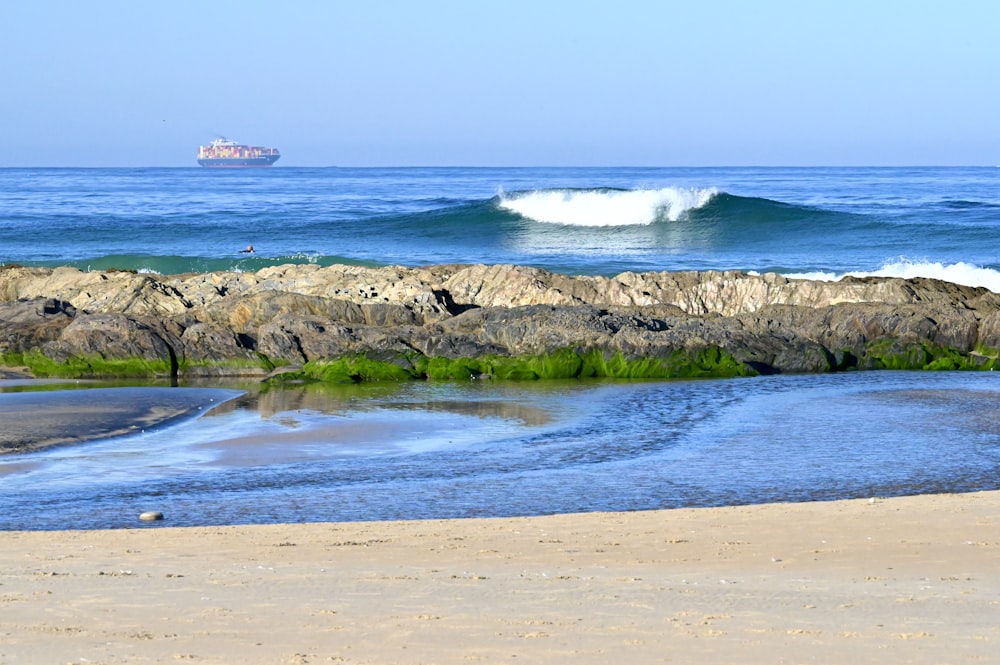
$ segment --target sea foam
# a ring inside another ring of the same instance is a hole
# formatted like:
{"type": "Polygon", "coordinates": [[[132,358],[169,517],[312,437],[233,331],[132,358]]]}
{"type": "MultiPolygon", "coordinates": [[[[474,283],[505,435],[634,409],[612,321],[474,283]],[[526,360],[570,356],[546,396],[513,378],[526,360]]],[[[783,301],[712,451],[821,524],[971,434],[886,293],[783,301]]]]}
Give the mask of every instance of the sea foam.
{"type": "Polygon", "coordinates": [[[686,212],[706,205],[718,192],[713,188],[677,188],[669,187],[658,189],[621,190],[539,190],[521,193],[500,195],[500,207],[538,222],[580,226],[609,226],[648,225],[658,221],[675,221],[686,212]]]}
{"type": "Polygon", "coordinates": [[[880,268],[874,271],[863,272],[859,271],[839,274],[830,272],[816,272],[787,274],[786,277],[827,281],[835,281],[845,276],[863,277],[870,276],[883,277],[914,278],[919,277],[936,279],[970,287],[984,287],[994,292],[1000,293],[1000,271],[963,262],[944,264],[939,262],[917,261],[903,258],[887,262],[880,268]]]}

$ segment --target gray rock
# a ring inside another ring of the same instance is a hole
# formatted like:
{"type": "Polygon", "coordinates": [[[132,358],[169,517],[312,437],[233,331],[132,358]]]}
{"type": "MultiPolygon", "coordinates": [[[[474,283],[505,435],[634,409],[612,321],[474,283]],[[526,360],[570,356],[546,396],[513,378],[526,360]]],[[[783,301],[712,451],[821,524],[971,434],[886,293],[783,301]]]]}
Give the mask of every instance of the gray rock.
{"type": "Polygon", "coordinates": [[[1000,296],[990,291],[926,279],[854,278],[824,282],[733,272],[623,273],[614,277],[562,275],[535,268],[506,265],[448,265],[423,268],[290,265],[268,268],[255,273],[219,273],[169,276],[123,272],[84,272],[71,268],[0,267],[0,353],[40,352],[57,361],[79,356],[160,361],[182,375],[266,375],[270,365],[294,365],[358,354],[393,360],[418,354],[452,358],[546,353],[556,350],[619,352],[629,359],[668,357],[675,352],[719,348],[760,372],[812,372],[880,367],[882,355],[947,349],[982,365],[992,362],[1000,345],[1000,296]]]}

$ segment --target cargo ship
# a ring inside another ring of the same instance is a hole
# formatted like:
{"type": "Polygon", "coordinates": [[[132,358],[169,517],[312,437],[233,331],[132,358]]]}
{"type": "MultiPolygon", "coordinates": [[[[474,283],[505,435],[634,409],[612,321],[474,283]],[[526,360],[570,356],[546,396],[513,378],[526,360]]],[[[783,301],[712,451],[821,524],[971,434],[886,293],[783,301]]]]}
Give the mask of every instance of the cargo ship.
{"type": "Polygon", "coordinates": [[[202,167],[225,168],[270,167],[279,159],[280,155],[278,149],[245,145],[226,138],[215,139],[210,145],[199,147],[197,161],[202,167]]]}

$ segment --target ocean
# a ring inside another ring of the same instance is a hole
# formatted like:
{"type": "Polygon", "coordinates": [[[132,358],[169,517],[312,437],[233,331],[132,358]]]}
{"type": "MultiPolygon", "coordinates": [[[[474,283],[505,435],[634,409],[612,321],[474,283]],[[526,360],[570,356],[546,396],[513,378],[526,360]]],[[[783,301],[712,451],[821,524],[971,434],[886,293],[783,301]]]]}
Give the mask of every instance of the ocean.
{"type": "MultiPolygon", "coordinates": [[[[712,381],[362,386],[277,395],[242,386],[218,386],[221,405],[163,429],[33,453],[0,457],[0,529],[131,526],[141,510],[164,510],[173,525],[508,515],[814,500],[1000,488],[1000,378],[992,373],[874,372],[819,376],[782,376],[712,381]]],[[[304,168],[237,170],[186,168],[70,169],[0,169],[0,264],[130,269],[168,274],[227,270],[250,271],[284,263],[361,264],[511,263],[573,274],[613,275],[625,271],[740,270],[822,280],[851,275],[925,276],[1000,291],[1000,168],[304,168]]],[[[0,385],[0,400],[22,386],[0,385]]]]}
{"type": "Polygon", "coordinates": [[[0,169],[0,263],[50,266],[71,265],[84,269],[134,269],[165,273],[258,269],[279,263],[362,264],[510,263],[532,265],[570,274],[615,274],[621,271],[730,269],[829,278],[850,274],[924,275],[1000,289],[1000,256],[996,249],[1000,219],[1000,168],[290,168],[215,170],[193,168],[67,169],[0,169]],[[251,255],[239,253],[250,244],[257,250],[251,255]]]}

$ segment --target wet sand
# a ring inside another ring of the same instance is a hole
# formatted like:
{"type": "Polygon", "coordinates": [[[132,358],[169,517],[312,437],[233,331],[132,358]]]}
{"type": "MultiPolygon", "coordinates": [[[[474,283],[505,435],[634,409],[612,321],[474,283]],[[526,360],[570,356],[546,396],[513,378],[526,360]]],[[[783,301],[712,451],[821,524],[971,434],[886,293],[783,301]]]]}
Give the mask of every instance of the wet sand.
{"type": "Polygon", "coordinates": [[[169,520],[117,531],[0,532],[0,662],[205,663],[609,663],[709,662],[730,663],[994,663],[1000,636],[1000,525],[1000,492],[744,507],[503,519],[181,528],[169,528],[169,520]]]}
{"type": "MultiPolygon", "coordinates": [[[[239,394],[238,391],[206,388],[126,387],[108,388],[88,387],[83,389],[0,393],[0,453],[23,452],[134,433],[168,424],[197,414],[239,394]]],[[[0,388],[19,385],[16,380],[0,380],[0,388]]],[[[41,385],[37,380],[24,381],[23,385],[41,385]]]]}

